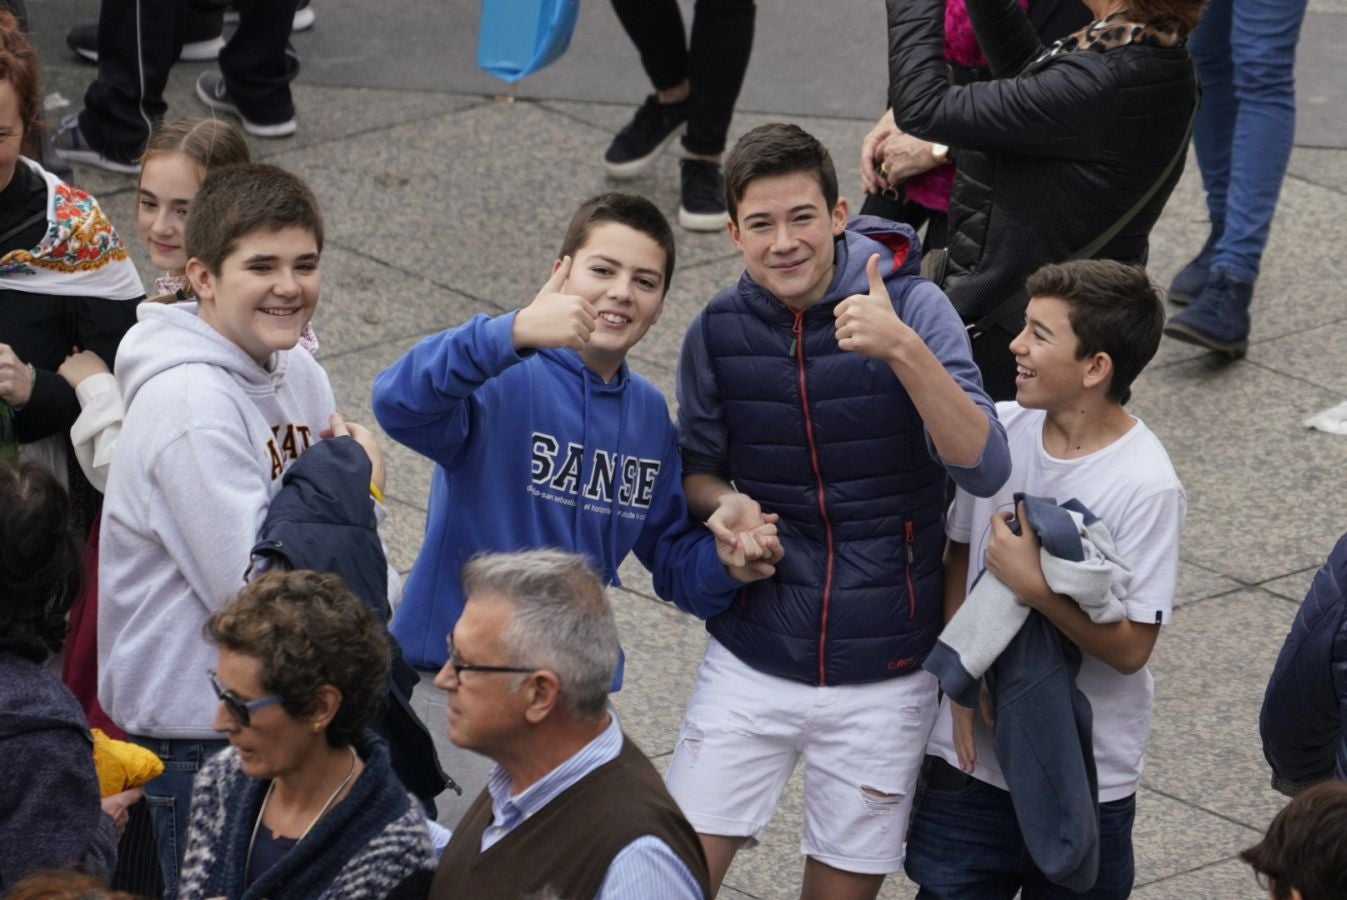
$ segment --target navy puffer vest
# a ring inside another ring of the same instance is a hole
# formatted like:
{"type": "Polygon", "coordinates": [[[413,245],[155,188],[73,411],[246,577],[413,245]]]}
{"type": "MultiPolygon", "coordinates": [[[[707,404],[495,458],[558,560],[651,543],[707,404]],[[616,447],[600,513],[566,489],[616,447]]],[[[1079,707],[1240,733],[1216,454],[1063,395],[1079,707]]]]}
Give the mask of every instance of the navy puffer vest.
{"type": "MultiPolygon", "coordinates": [[[[773,578],[746,585],[730,609],[707,622],[709,631],[747,665],[769,674],[811,684],[830,685],[872,682],[915,672],[940,632],[945,471],[928,451],[921,417],[889,366],[838,348],[834,330],[834,306],[851,293],[868,291],[862,267],[860,284],[836,286],[824,300],[799,313],[786,307],[746,277],[713,299],[705,310],[704,331],[729,432],[731,475],[737,487],[777,514],[785,555],[773,578]]],[[[915,253],[886,280],[900,318],[917,269],[915,253]]],[[[847,238],[837,241],[837,271],[846,271],[847,238]]],[[[864,239],[856,249],[883,249],[864,239]]]]}

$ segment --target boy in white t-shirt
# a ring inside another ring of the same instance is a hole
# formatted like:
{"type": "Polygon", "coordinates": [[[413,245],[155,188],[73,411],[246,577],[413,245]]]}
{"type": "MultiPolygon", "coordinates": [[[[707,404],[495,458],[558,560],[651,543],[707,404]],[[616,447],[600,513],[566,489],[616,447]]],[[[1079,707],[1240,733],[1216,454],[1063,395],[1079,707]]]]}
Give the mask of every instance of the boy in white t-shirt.
{"type": "Polygon", "coordinates": [[[929,743],[926,769],[908,840],[905,873],[922,887],[919,898],[1011,896],[1020,888],[1025,899],[1052,897],[1125,898],[1130,892],[1134,874],[1131,831],[1153,699],[1153,680],[1145,667],[1162,624],[1169,620],[1177,575],[1179,536],[1187,508],[1183,489],[1158,438],[1124,409],[1132,382],[1157,351],[1164,319],[1162,302],[1142,269],[1108,261],[1082,261],[1044,267],[1029,278],[1026,324],[1010,345],[1018,366],[1016,401],[997,404],[1013,458],[1011,478],[993,498],[977,498],[959,489],[947,523],[946,615],[953,615],[982,568],[1008,586],[1019,600],[1045,616],[1083,652],[1077,685],[1093,706],[1093,747],[1098,776],[1100,820],[1100,874],[1091,891],[1078,895],[1048,881],[1030,860],[984,717],[944,699],[929,743]],[[1121,622],[1096,625],[1070,598],[1051,592],[1043,578],[1037,536],[1027,527],[1017,536],[1010,527],[1014,492],[1081,502],[1105,523],[1133,576],[1122,600],[1127,614],[1121,622]]]}

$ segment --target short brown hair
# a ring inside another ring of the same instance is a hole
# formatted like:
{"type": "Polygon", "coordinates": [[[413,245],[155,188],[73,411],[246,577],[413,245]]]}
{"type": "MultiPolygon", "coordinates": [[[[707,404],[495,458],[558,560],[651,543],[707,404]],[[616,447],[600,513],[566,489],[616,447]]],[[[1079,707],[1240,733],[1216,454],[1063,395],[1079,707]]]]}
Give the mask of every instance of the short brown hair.
{"type": "Polygon", "coordinates": [[[582,203],[573,216],[565,234],[558,257],[572,256],[584,246],[595,226],[608,222],[621,224],[647,235],[659,245],[666,257],[664,272],[663,293],[667,294],[671,281],[675,263],[675,242],[671,227],[662,212],[651,201],[639,196],[617,192],[609,192],[591,198],[582,203]]]}
{"type": "Polygon", "coordinates": [[[188,257],[198,259],[214,274],[219,274],[223,262],[232,253],[243,236],[258,231],[274,232],[294,226],[312,233],[320,253],[323,245],[323,222],[316,197],[300,178],[278,167],[257,163],[228,166],[208,172],[191,206],[186,226],[185,249],[188,257]]]}
{"type": "Polygon", "coordinates": [[[251,162],[251,152],[242,133],[236,126],[222,120],[197,117],[184,117],[162,125],[154,131],[139,161],[143,164],[156,154],[181,153],[195,161],[205,174],[219,167],[251,162]]]}
{"type": "Polygon", "coordinates": [[[225,608],[213,614],[206,624],[206,637],[216,645],[261,661],[260,678],[263,690],[284,696],[283,708],[292,716],[301,717],[312,712],[321,686],[330,685],[342,692],[341,706],[326,730],[327,741],[334,747],[348,746],[378,717],[384,703],[391,651],[383,627],[338,576],[305,570],[265,572],[241,591],[225,608]]]}
{"type": "Polygon", "coordinates": [[[1261,878],[1266,878],[1272,895],[1280,900],[1287,900],[1293,888],[1299,891],[1303,900],[1330,900],[1347,897],[1347,781],[1326,781],[1310,788],[1295,797],[1276,815],[1263,839],[1240,853],[1241,859],[1250,865],[1261,878]]]}
{"type": "Polygon", "coordinates": [[[818,181],[828,213],[836,204],[839,194],[836,171],[828,150],[814,137],[795,124],[771,123],[753,129],[739,139],[727,158],[725,165],[726,201],[730,219],[737,223],[737,206],[749,184],[758,178],[802,172],[812,176],[818,181]]]}
{"type": "Polygon", "coordinates": [[[1127,7],[1128,13],[1133,20],[1145,24],[1174,29],[1178,31],[1180,37],[1185,37],[1198,25],[1206,0],[1129,0],[1127,7]]]}
{"type": "Polygon", "coordinates": [[[7,10],[0,10],[0,81],[11,83],[18,97],[21,122],[26,136],[32,133],[36,127],[42,106],[38,57],[28,37],[22,30],[15,16],[7,10]]]}
{"type": "Polygon", "coordinates": [[[1069,307],[1069,320],[1077,339],[1076,359],[1100,352],[1107,353],[1112,361],[1113,373],[1107,392],[1109,398],[1124,405],[1131,397],[1131,385],[1158,350],[1165,319],[1162,298],[1142,267],[1107,260],[1080,260],[1043,266],[1029,277],[1025,286],[1030,297],[1051,297],[1063,300],[1069,307]]]}

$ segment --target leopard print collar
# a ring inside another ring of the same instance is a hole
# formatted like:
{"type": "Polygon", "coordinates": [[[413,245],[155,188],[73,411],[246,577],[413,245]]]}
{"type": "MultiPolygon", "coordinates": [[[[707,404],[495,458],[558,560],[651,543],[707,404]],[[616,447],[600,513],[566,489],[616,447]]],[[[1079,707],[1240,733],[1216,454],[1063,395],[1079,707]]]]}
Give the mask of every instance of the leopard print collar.
{"type": "Polygon", "coordinates": [[[1137,23],[1124,18],[1125,13],[1118,12],[1091,23],[1080,30],[1056,42],[1040,57],[1039,61],[1079,50],[1101,52],[1129,44],[1164,47],[1173,47],[1180,43],[1178,30],[1167,23],[1137,23]]]}

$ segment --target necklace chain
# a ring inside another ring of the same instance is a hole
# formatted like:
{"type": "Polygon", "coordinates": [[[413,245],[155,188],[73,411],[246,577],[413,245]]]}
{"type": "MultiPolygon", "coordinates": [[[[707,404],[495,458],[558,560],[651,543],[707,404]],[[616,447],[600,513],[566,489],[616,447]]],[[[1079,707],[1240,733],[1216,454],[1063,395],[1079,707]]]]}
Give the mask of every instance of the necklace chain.
{"type": "MultiPolygon", "coordinates": [[[[355,748],[351,745],[350,750],[352,758],[350,769],[345,777],[329,797],[317,814],[295,843],[300,843],[334,804],[338,797],[351,781],[354,775],[358,758],[355,748]]],[[[256,839],[263,817],[276,783],[273,779],[269,785],[259,810],[251,835],[245,860],[244,878],[248,879],[251,866],[251,860],[256,839]]]]}

